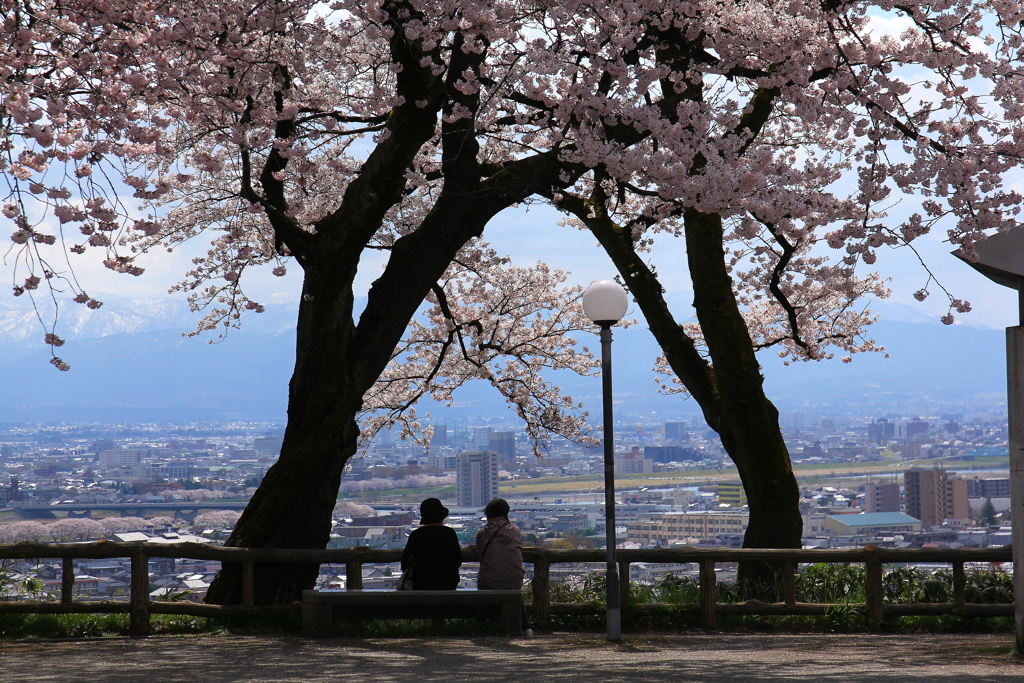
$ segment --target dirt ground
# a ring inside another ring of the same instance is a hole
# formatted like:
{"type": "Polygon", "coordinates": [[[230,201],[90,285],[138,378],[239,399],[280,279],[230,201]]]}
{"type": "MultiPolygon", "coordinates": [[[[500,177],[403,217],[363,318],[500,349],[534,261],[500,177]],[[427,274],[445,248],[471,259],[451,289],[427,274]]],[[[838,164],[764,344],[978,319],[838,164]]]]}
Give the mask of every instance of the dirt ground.
{"type": "Polygon", "coordinates": [[[533,639],[471,638],[334,639],[313,641],[294,636],[237,636],[231,635],[163,636],[137,640],[117,638],[82,640],[0,642],[0,679],[3,683],[86,682],[150,683],[347,682],[409,681],[417,683],[498,682],[578,683],[597,681],[631,683],[781,681],[869,681],[873,683],[969,681],[978,683],[1024,681],[1024,660],[1010,655],[1011,635],[755,635],[715,634],[630,637],[615,645],[594,634],[544,635],[533,639]]]}

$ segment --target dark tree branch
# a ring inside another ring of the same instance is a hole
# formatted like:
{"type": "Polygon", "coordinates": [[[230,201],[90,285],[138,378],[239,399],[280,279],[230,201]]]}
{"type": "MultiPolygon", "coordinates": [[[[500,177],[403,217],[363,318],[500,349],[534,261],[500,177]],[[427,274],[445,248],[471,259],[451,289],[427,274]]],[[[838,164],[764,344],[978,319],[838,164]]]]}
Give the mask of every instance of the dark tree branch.
{"type": "Polygon", "coordinates": [[[776,300],[785,311],[790,325],[791,337],[796,344],[809,353],[811,348],[801,337],[799,329],[798,315],[797,311],[780,287],[781,277],[796,251],[798,247],[790,243],[786,237],[775,224],[759,219],[783,250],[773,268],[768,288],[776,300]]]}

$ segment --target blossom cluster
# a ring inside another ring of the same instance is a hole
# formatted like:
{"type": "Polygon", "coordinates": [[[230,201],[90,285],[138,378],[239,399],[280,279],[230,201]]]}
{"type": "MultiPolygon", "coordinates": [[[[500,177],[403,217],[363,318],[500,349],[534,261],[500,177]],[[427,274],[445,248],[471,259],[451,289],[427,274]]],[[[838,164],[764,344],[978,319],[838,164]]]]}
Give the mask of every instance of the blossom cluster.
{"type": "MultiPolygon", "coordinates": [[[[1024,198],[1007,180],[1024,159],[1024,12],[1018,2],[968,0],[809,2],[654,0],[379,0],[180,1],[162,4],[83,0],[0,0],[0,212],[13,240],[6,257],[15,296],[70,290],[74,301],[98,309],[74,277],[71,255],[93,254],[114,272],[140,276],[139,255],[175,248],[204,234],[211,244],[177,286],[204,315],[195,332],[227,330],[263,307],[243,290],[246,269],[266,267],[281,276],[290,265],[320,275],[336,267],[353,279],[356,266],[321,261],[327,252],[357,259],[369,251],[388,251],[429,224],[441,198],[465,181],[451,170],[462,152],[470,155],[480,176],[493,181],[525,159],[557,168],[525,201],[545,200],[570,213],[570,225],[605,215],[625,230],[636,253],[648,250],[659,232],[690,240],[693,216],[713,216],[722,227],[721,246],[704,257],[724,258],[755,347],[775,347],[788,362],[879,349],[862,331],[874,318],[859,300],[885,295],[884,277],[869,272],[881,249],[905,247],[935,231],[972,259],[976,242],[1016,226],[1024,198]],[[371,179],[388,158],[400,158],[405,185],[383,201],[371,179]]],[[[448,401],[454,388],[473,376],[491,382],[526,418],[531,436],[586,433],[581,407],[540,375],[551,368],[591,372],[592,360],[568,341],[584,324],[572,318],[574,292],[560,289],[557,270],[512,267],[469,243],[446,270],[420,318],[414,319],[383,377],[365,396],[366,435],[395,419],[417,432],[413,403],[424,395],[448,401]]],[[[971,307],[950,293],[946,323],[971,307]]]]}
{"type": "Polygon", "coordinates": [[[391,362],[364,400],[364,439],[368,439],[381,428],[398,420],[405,436],[418,436],[419,426],[411,406],[424,395],[451,405],[453,392],[472,378],[488,381],[524,420],[527,435],[539,451],[553,433],[579,440],[590,440],[583,406],[542,376],[546,370],[567,370],[581,374],[593,374],[599,364],[587,349],[578,347],[575,336],[592,327],[581,311],[582,288],[565,286],[566,274],[539,262],[529,267],[514,266],[483,243],[477,242],[467,246],[459,260],[451,266],[428,300],[423,316],[412,321],[405,339],[394,351],[391,362]]]}

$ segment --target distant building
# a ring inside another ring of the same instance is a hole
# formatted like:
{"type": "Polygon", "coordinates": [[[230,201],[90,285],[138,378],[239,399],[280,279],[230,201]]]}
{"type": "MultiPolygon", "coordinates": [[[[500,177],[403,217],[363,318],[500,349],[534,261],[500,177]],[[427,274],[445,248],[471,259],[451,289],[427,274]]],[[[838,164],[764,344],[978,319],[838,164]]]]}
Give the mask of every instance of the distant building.
{"type": "Polygon", "coordinates": [[[498,456],[488,451],[473,451],[458,454],[457,486],[458,494],[458,506],[463,507],[481,508],[498,495],[498,456]]]}
{"type": "Polygon", "coordinates": [[[890,446],[891,450],[899,454],[900,458],[904,460],[913,460],[925,457],[920,443],[903,443],[890,446]]]}
{"type": "Polygon", "coordinates": [[[735,507],[743,506],[747,504],[747,498],[743,486],[741,482],[730,482],[718,484],[718,495],[719,503],[735,507]]]}
{"type": "Polygon", "coordinates": [[[450,452],[443,452],[429,455],[427,459],[428,467],[434,469],[446,471],[458,470],[458,455],[450,452]]]}
{"type": "Polygon", "coordinates": [[[664,445],[660,446],[644,446],[644,456],[651,459],[655,462],[663,463],[700,460],[702,457],[700,452],[692,448],[676,445],[664,445]]]}
{"type": "Polygon", "coordinates": [[[899,483],[879,484],[868,482],[865,486],[865,513],[901,512],[901,500],[900,487],[899,483]]]}
{"type": "Polygon", "coordinates": [[[11,475],[9,487],[0,489],[0,506],[6,506],[21,499],[18,492],[18,479],[16,475],[11,475]]]}
{"type": "Polygon", "coordinates": [[[646,474],[653,473],[654,469],[654,461],[639,454],[639,449],[635,449],[634,452],[617,456],[614,459],[615,474],[646,474]]]}
{"type": "Polygon", "coordinates": [[[147,476],[151,478],[162,477],[169,480],[190,479],[197,476],[199,468],[194,463],[186,462],[171,462],[158,464],[146,468],[147,476]]]}
{"type": "Polygon", "coordinates": [[[515,432],[511,431],[494,431],[490,433],[488,449],[492,452],[497,454],[502,461],[510,461],[514,460],[516,453],[516,443],[515,432]]]}
{"type": "Polygon", "coordinates": [[[253,449],[261,454],[271,456],[280,456],[284,435],[275,436],[271,435],[261,437],[256,437],[253,441],[253,449]]]}
{"type": "Polygon", "coordinates": [[[869,438],[879,445],[895,436],[895,423],[890,422],[883,417],[868,425],[868,434],[869,438]]]}
{"type": "Polygon", "coordinates": [[[633,522],[626,522],[628,542],[644,545],[653,545],[659,541],[681,540],[686,538],[711,539],[723,534],[741,534],[746,531],[750,515],[745,511],[729,511],[666,512],[633,522]]]}
{"type": "Polygon", "coordinates": [[[1009,478],[1003,479],[992,478],[980,479],[976,477],[967,480],[968,494],[968,498],[1010,498],[1010,482],[1009,478]]]}
{"type": "Polygon", "coordinates": [[[673,421],[664,423],[664,441],[668,442],[683,441],[688,440],[688,436],[685,422],[673,421]]]}
{"type": "Polygon", "coordinates": [[[957,478],[948,480],[947,479],[945,495],[945,512],[944,521],[953,520],[964,520],[970,517],[969,501],[967,491],[967,481],[963,479],[957,478]]]}
{"type": "Polygon", "coordinates": [[[906,514],[899,512],[882,512],[876,513],[829,515],[826,519],[826,528],[840,536],[875,534],[888,534],[916,532],[921,530],[922,522],[906,514]]]}
{"type": "Polygon", "coordinates": [[[941,524],[945,511],[945,492],[946,472],[942,470],[909,470],[904,473],[905,509],[907,514],[919,520],[925,526],[933,526],[941,524]]]}
{"type": "Polygon", "coordinates": [[[967,491],[967,481],[962,479],[947,479],[947,473],[943,470],[911,470],[904,472],[904,490],[905,510],[907,514],[920,520],[923,526],[933,526],[942,524],[946,519],[963,519],[969,517],[969,507],[967,491]]]}
{"type": "Polygon", "coordinates": [[[104,439],[96,441],[92,445],[92,452],[99,458],[100,454],[104,451],[117,449],[118,447],[117,443],[110,439],[104,439]]]}
{"type": "Polygon", "coordinates": [[[484,451],[490,449],[490,437],[493,430],[491,427],[475,427],[473,430],[473,448],[477,450],[484,451]]]}
{"type": "Polygon", "coordinates": [[[906,433],[906,438],[911,439],[920,436],[926,436],[930,430],[930,423],[924,421],[919,418],[915,418],[905,425],[906,433]]]}
{"type": "Polygon", "coordinates": [[[142,458],[145,453],[144,449],[113,449],[102,451],[99,455],[100,465],[102,470],[107,470],[122,467],[130,467],[141,463],[142,458]]]}
{"type": "Polygon", "coordinates": [[[431,450],[444,448],[449,445],[447,425],[432,425],[433,429],[433,433],[431,439],[431,450]]]}

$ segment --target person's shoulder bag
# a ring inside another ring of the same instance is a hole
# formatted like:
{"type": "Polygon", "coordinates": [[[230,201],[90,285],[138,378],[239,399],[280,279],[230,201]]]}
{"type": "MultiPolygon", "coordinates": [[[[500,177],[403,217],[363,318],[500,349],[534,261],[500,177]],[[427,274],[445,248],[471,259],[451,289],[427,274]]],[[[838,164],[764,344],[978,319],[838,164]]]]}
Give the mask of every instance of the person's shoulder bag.
{"type": "Polygon", "coordinates": [[[486,551],[490,546],[500,531],[506,527],[511,526],[512,522],[509,521],[504,524],[498,527],[498,529],[494,531],[494,533],[488,535],[488,541],[486,545],[480,550],[480,560],[482,560],[486,551]]]}
{"type": "Polygon", "coordinates": [[[414,590],[413,581],[413,556],[410,556],[409,561],[409,565],[402,573],[396,585],[396,590],[414,590]]]}

